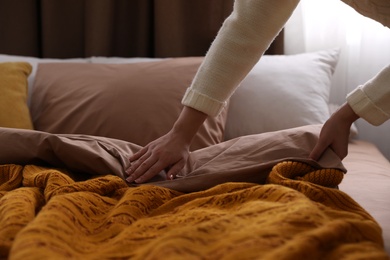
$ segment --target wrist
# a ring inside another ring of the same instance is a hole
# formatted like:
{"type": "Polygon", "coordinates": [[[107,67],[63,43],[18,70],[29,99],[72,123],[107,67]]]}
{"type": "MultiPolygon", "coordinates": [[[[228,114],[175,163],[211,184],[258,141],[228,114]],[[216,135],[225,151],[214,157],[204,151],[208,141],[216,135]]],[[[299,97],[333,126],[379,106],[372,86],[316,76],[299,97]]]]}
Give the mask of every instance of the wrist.
{"type": "Polygon", "coordinates": [[[173,126],[170,132],[175,138],[179,138],[190,144],[202,124],[203,124],[207,117],[207,114],[204,113],[190,107],[184,106],[184,107],[179,117],[173,126]]]}
{"type": "Polygon", "coordinates": [[[340,122],[348,125],[352,125],[356,120],[360,118],[354,111],[348,103],[346,102],[335,112],[334,116],[337,117],[340,122]]]}

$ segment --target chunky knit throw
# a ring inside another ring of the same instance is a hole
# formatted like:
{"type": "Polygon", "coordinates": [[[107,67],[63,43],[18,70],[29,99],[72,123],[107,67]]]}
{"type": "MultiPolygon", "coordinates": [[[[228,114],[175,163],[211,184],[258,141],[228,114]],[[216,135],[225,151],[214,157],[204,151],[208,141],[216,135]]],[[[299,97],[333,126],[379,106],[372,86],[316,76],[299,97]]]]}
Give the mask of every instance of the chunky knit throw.
{"type": "Polygon", "coordinates": [[[118,177],[110,175],[76,181],[79,177],[63,170],[34,166],[0,165],[0,258],[19,259],[333,259],[389,259],[384,251],[380,228],[373,218],[350,197],[334,187],[340,183],[344,172],[331,169],[315,169],[303,163],[287,161],[276,165],[269,175],[267,184],[262,185],[250,183],[223,183],[204,191],[185,193],[151,185],[128,187],[124,181],[118,177]]]}

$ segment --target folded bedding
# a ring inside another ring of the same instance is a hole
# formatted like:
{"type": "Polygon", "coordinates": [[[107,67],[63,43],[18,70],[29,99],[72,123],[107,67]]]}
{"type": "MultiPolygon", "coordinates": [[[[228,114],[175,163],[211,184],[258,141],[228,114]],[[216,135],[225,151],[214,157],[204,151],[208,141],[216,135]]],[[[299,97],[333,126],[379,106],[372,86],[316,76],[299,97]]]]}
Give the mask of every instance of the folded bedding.
{"type": "MultiPolygon", "coordinates": [[[[278,131],[240,137],[195,151],[191,153],[187,164],[174,181],[167,181],[163,172],[152,180],[153,184],[184,192],[192,192],[206,189],[220,183],[231,181],[240,181],[260,183],[264,183],[269,172],[276,163],[287,160],[294,160],[308,163],[319,168],[336,168],[346,171],[340,160],[331,150],[326,152],[318,163],[307,159],[311,149],[315,144],[321,125],[311,125],[278,131]]],[[[125,179],[125,171],[130,165],[128,158],[135,152],[139,150],[140,146],[129,142],[116,139],[96,136],[69,134],[53,134],[41,131],[6,128],[0,128],[0,142],[2,146],[0,153],[0,164],[17,164],[21,165],[34,164],[67,169],[81,175],[102,175],[111,174],[125,179]]]]}
{"type": "Polygon", "coordinates": [[[312,125],[285,130],[241,137],[191,152],[188,163],[175,180],[165,180],[163,173],[151,182],[141,185],[129,184],[124,179],[124,170],[129,166],[128,157],[141,147],[128,142],[96,136],[51,134],[41,131],[0,128],[0,231],[0,258],[18,259],[22,258],[37,259],[87,259],[91,258],[108,259],[239,259],[389,259],[384,249],[381,228],[369,213],[344,192],[334,188],[341,182],[346,171],[338,157],[330,150],[317,162],[306,159],[318,136],[320,125],[312,125]]]}

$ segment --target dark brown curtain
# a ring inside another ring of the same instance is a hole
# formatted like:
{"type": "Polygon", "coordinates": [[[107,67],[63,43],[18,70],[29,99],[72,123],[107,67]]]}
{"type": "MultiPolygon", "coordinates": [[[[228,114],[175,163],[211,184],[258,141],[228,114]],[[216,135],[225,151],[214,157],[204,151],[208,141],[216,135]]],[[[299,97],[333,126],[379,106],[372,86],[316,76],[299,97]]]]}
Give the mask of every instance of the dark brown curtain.
{"type": "MultiPolygon", "coordinates": [[[[32,56],[46,58],[67,58],[97,56],[148,57],[204,56],[225,18],[231,13],[234,0],[0,0],[0,54],[32,56]]],[[[282,39],[270,47],[270,53],[281,53],[283,50],[282,39]]]]}

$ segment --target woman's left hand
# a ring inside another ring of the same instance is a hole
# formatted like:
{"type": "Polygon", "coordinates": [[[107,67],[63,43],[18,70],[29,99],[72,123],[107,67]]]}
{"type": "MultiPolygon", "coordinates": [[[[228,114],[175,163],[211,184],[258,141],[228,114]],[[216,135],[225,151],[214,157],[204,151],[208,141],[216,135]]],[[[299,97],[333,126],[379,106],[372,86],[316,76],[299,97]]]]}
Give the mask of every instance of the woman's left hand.
{"type": "Polygon", "coordinates": [[[351,108],[348,103],[346,103],[336,111],[325,123],[322,128],[320,133],[319,140],[310,154],[309,157],[314,160],[318,160],[322,155],[327,148],[331,148],[341,160],[347,156],[348,152],[348,145],[350,133],[350,129],[353,122],[359,118],[351,108]]]}

